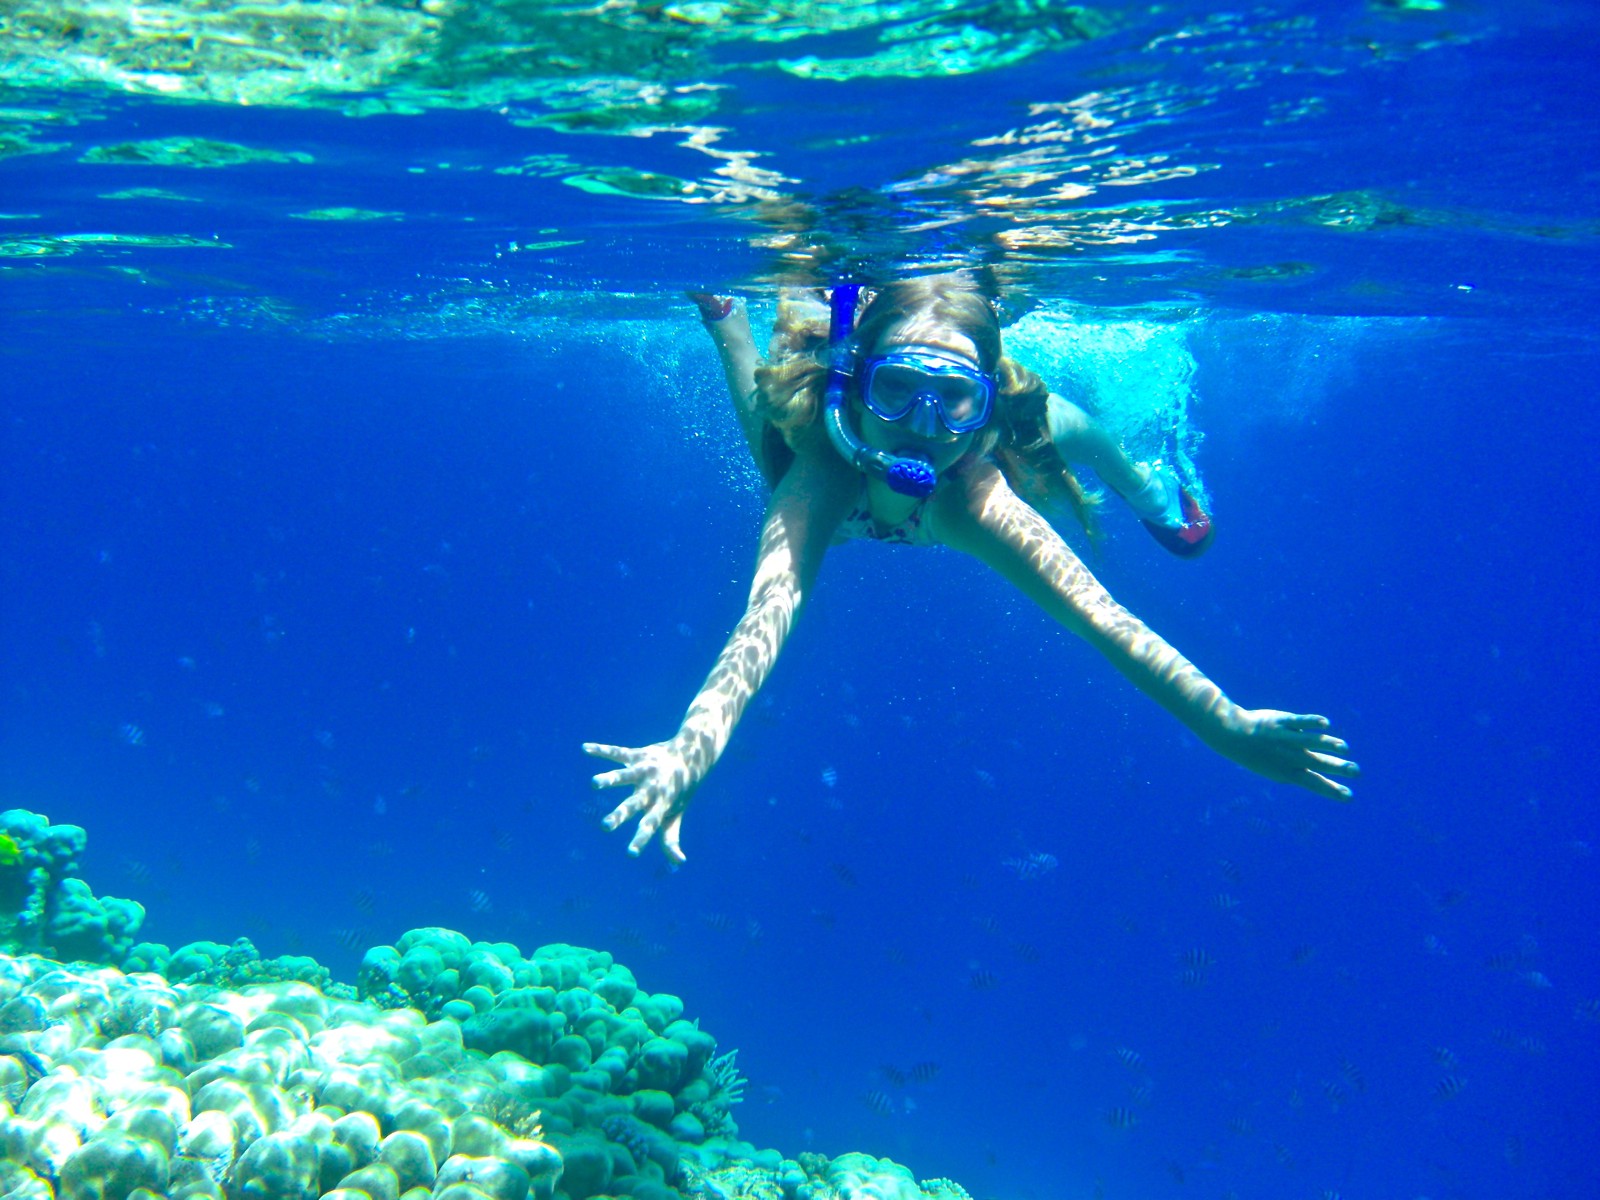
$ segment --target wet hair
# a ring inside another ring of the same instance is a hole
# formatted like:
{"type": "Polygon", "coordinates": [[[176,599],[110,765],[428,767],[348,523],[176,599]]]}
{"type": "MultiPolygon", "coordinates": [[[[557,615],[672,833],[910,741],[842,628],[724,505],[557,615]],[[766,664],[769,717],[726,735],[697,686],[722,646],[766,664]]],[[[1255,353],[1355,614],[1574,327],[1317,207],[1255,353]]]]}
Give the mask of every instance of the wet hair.
{"type": "MultiPolygon", "coordinates": [[[[1046,412],[1049,389],[1037,374],[1004,354],[1000,324],[991,300],[972,280],[960,275],[939,275],[895,282],[873,290],[864,289],[857,303],[853,342],[859,351],[871,352],[890,334],[907,326],[945,329],[964,335],[976,347],[980,369],[995,376],[997,391],[994,419],[976,438],[967,457],[993,456],[1015,492],[1042,511],[1068,509],[1094,539],[1098,534],[1093,518],[1099,499],[1088,494],[1051,443],[1046,412]]],[[[815,290],[781,295],[767,364],[756,369],[756,410],[783,439],[766,438],[769,481],[776,482],[788,465],[797,433],[818,421],[824,403],[830,360],[830,314],[824,293],[815,290]],[[775,450],[784,461],[774,464],[775,450]]]]}

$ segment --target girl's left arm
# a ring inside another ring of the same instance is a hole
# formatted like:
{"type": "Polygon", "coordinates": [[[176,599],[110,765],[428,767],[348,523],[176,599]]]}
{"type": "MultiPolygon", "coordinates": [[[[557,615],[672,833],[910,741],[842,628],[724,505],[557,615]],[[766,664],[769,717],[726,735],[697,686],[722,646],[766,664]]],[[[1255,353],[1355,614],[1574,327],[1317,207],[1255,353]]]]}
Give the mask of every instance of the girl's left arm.
{"type": "Polygon", "coordinates": [[[1358,767],[1342,757],[1347,744],[1330,734],[1326,717],[1265,709],[1249,711],[1232,702],[1214,682],[1130,612],[1117,603],[1040,513],[1016,495],[994,463],[981,461],[950,479],[935,496],[932,518],[937,539],[990,565],[1061,623],[1095,647],[1138,688],[1177,717],[1205,743],[1246,768],[1273,780],[1298,785],[1330,799],[1349,799],[1351,790],[1331,776],[1355,777],[1358,767]]]}

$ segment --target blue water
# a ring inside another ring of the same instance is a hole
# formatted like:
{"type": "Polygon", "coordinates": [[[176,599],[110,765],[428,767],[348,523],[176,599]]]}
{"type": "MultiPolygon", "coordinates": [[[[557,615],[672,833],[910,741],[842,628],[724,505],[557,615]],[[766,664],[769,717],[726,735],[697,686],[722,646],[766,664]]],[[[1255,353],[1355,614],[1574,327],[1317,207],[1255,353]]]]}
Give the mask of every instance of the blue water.
{"type": "MultiPolygon", "coordinates": [[[[165,101],[88,86],[13,85],[5,105],[79,114],[36,135],[65,148],[4,159],[0,483],[0,802],[87,827],[95,890],[141,899],[153,940],[252,938],[265,953],[311,952],[348,979],[362,948],[430,923],[525,947],[560,940],[611,949],[649,989],[677,992],[751,1079],[739,1128],[757,1146],[882,1153],[983,1196],[1584,1197],[1600,1193],[1590,1141],[1600,1102],[1595,774],[1597,334],[1596,16],[1586,5],[1483,3],[1430,12],[1279,2],[1224,16],[1192,4],[1123,12],[1105,37],[964,77],[824,82],[762,66],[771,49],[719,46],[699,68],[719,91],[722,145],[756,153],[809,225],[812,251],[781,256],[778,208],[612,196],[493,169],[539,153],[699,180],[716,165],[671,132],[629,138],[517,126],[494,104],[363,118],[315,107],[165,101]],[[582,740],[643,744],[668,735],[742,608],[764,498],[682,287],[741,291],[762,323],[780,281],[819,281],[846,263],[868,278],[950,262],[990,263],[1005,281],[1029,361],[1127,426],[1178,401],[1220,532],[1202,561],[1169,558],[1114,504],[1094,568],[1114,594],[1246,704],[1328,713],[1365,770],[1348,807],[1261,782],[1216,757],[999,581],[954,553],[853,544],[836,549],[778,668],[687,815],[681,872],[603,832],[582,740]],[[1110,142],[1034,185],[991,142],[1093,92],[1110,142]],[[316,161],[198,169],[80,162],[90,146],[181,135],[310,153],[316,161]],[[70,239],[88,233],[216,240],[191,248],[70,239]],[[312,222],[290,214],[343,205],[403,218],[312,222]],[[1027,880],[1003,864],[1038,852],[1059,866],[1027,880]],[[1074,201],[1040,198],[1072,180],[1093,185],[1074,201]],[[159,187],[190,201],[103,195],[159,187]],[[1152,163],[1195,171],[1128,182],[1152,163]],[[1074,231],[1053,247],[1018,232],[1074,231]]],[[[806,53],[856,53],[861,33],[808,39],[806,53]]]]}

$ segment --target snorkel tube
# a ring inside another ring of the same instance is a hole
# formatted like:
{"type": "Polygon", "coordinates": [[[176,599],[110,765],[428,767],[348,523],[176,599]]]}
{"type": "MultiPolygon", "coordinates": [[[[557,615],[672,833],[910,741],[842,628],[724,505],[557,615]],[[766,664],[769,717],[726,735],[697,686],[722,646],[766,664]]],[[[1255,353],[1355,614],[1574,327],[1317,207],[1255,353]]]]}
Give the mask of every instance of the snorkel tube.
{"type": "Polygon", "coordinates": [[[831,441],[842,457],[859,471],[886,482],[892,491],[921,499],[931,494],[938,480],[931,464],[922,458],[901,457],[867,446],[851,428],[845,414],[845,394],[853,374],[854,350],[850,343],[860,285],[840,285],[833,289],[830,298],[830,371],[825,395],[824,422],[831,441]]]}

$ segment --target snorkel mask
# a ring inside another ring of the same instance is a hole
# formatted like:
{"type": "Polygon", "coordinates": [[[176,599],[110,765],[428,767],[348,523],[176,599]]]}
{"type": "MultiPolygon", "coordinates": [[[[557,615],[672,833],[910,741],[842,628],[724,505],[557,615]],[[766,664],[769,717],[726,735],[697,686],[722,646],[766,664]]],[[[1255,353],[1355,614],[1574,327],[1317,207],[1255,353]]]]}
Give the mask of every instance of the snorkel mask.
{"type": "MultiPolygon", "coordinates": [[[[887,421],[898,421],[910,414],[925,419],[932,407],[942,425],[953,434],[965,434],[984,425],[994,409],[994,381],[957,361],[919,352],[898,352],[869,360],[862,398],[868,409],[887,421]],[[895,387],[905,370],[933,377],[935,387],[895,387]],[[877,383],[878,400],[868,396],[877,383]]],[[[890,454],[867,445],[845,419],[845,391],[853,377],[856,354],[849,338],[856,322],[856,301],[862,289],[852,283],[836,287],[829,301],[832,317],[828,331],[832,352],[822,419],[835,449],[854,469],[890,484],[890,490],[920,499],[932,493],[939,480],[929,460],[913,454],[890,454]]]]}
{"type": "Polygon", "coordinates": [[[937,438],[942,430],[953,437],[975,432],[987,424],[994,410],[995,380],[958,356],[933,348],[907,347],[868,359],[862,366],[860,397],[867,410],[886,422],[904,422],[918,437],[937,438]]]}

